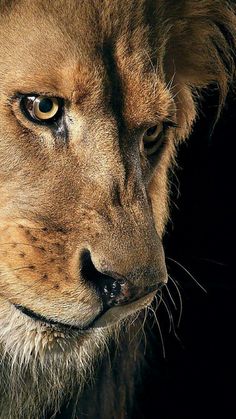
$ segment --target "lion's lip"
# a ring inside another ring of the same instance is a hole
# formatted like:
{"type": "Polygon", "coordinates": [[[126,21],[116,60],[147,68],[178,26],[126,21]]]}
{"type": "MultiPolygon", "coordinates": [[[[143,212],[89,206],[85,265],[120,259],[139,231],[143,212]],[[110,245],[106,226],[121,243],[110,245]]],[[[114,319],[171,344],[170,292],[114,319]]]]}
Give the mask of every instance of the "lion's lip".
{"type": "Polygon", "coordinates": [[[54,320],[41,315],[26,307],[18,304],[13,304],[15,308],[21,312],[35,321],[39,322],[64,331],[73,331],[82,332],[90,329],[95,328],[107,327],[125,318],[129,315],[144,308],[151,303],[153,299],[156,294],[157,290],[155,290],[136,300],[131,302],[120,305],[114,306],[98,314],[88,325],[82,326],[73,325],[54,320]]]}
{"type": "Polygon", "coordinates": [[[121,305],[119,306],[115,306],[109,309],[103,314],[93,321],[93,328],[107,327],[120,321],[124,319],[129,315],[134,313],[150,305],[154,298],[156,294],[157,290],[155,290],[136,300],[128,304],[121,305]]]}

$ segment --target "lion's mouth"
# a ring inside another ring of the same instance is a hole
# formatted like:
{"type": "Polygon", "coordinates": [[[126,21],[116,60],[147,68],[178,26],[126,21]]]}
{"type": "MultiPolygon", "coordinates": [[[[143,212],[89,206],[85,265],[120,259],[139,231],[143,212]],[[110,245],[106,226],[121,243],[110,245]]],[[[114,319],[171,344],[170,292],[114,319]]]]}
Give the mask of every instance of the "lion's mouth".
{"type": "Polygon", "coordinates": [[[151,304],[156,294],[157,290],[156,290],[149,293],[135,301],[121,305],[122,306],[115,306],[109,309],[98,314],[90,323],[83,326],[72,325],[51,319],[41,315],[26,307],[18,304],[13,304],[16,309],[33,320],[41,323],[49,325],[51,327],[65,331],[72,331],[83,332],[93,328],[107,327],[120,321],[124,319],[130,315],[142,310],[144,308],[151,304]]]}
{"type": "Polygon", "coordinates": [[[15,308],[25,315],[29,317],[34,321],[49,325],[52,327],[58,328],[62,330],[68,329],[71,330],[83,331],[89,328],[89,326],[81,327],[58,321],[46,317],[24,306],[16,304],[13,304],[15,308]]]}
{"type": "Polygon", "coordinates": [[[120,306],[115,306],[109,309],[104,313],[96,319],[95,319],[93,323],[93,327],[107,327],[120,321],[123,320],[129,316],[140,311],[150,305],[157,293],[157,289],[149,293],[136,300],[124,305],[120,306]]]}

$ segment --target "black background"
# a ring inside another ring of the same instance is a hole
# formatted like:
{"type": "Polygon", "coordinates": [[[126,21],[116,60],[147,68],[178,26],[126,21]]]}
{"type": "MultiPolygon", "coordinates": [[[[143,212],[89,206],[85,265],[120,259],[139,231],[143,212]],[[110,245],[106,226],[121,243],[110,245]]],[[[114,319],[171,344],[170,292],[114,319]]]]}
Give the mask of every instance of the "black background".
{"type": "Polygon", "coordinates": [[[174,321],[180,341],[175,337],[173,330],[169,333],[167,310],[162,303],[157,311],[165,346],[166,358],[162,356],[158,327],[154,325],[152,351],[147,350],[146,356],[147,368],[144,382],[138,396],[140,403],[136,418],[179,419],[229,418],[236,417],[235,377],[236,355],[235,333],[236,327],[236,295],[234,262],[236,258],[235,251],[235,177],[236,137],[235,132],[236,102],[232,94],[212,135],[211,134],[216,109],[217,96],[207,94],[204,99],[199,118],[190,139],[180,147],[178,158],[179,168],[177,172],[178,181],[173,176],[172,195],[172,221],[169,225],[165,240],[166,254],[182,264],[207,290],[207,295],[180,266],[168,259],[169,272],[177,282],[182,296],[183,310],[180,328],[177,327],[180,304],[175,286],[170,281],[169,288],[178,308],[177,311],[165,293],[165,299],[173,314],[174,321]]]}

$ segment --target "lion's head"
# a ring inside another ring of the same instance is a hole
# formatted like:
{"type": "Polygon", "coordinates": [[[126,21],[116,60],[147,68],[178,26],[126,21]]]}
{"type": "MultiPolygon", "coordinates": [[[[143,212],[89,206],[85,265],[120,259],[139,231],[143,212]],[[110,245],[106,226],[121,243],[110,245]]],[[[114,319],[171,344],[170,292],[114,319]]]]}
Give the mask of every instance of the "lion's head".
{"type": "Polygon", "coordinates": [[[214,82],[219,88],[221,105],[224,100],[233,73],[232,50],[236,24],[233,12],[223,1],[120,0],[56,1],[21,1],[1,1],[0,34],[0,302],[0,343],[2,350],[14,356],[16,350],[28,361],[33,353],[43,357],[86,348],[90,350],[89,342],[101,340],[109,333],[109,326],[119,321],[150,303],[156,292],[168,280],[161,240],[168,217],[168,172],[174,160],[176,145],[188,136],[196,116],[199,91],[214,82]]]}

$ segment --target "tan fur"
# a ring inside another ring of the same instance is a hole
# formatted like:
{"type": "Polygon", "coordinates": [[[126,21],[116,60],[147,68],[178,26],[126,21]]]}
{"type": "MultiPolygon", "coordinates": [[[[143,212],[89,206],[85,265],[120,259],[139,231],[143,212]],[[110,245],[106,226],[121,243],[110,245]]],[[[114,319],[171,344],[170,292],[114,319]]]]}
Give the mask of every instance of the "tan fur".
{"type": "Polygon", "coordinates": [[[34,321],[15,308],[13,304],[24,306],[47,318],[73,326],[84,327],[92,322],[101,311],[101,302],[92,288],[88,286],[81,276],[79,258],[83,249],[89,249],[97,268],[110,270],[126,277],[137,267],[142,274],[132,276],[134,283],[140,287],[152,280],[145,273],[145,267],[150,267],[161,276],[165,270],[161,240],[168,217],[168,173],[175,160],[176,145],[188,137],[197,115],[197,106],[202,89],[214,84],[219,90],[219,112],[223,105],[234,74],[234,55],[236,35],[236,17],[228,3],[222,0],[70,0],[0,1],[0,305],[0,353],[2,358],[0,378],[5,384],[1,386],[0,418],[40,418],[48,410],[56,412],[63,401],[74,391],[80,393],[98,358],[119,326],[92,328],[85,332],[68,330],[64,333],[56,327],[34,321]],[[55,137],[49,128],[32,123],[24,117],[19,107],[18,93],[28,94],[34,92],[64,98],[67,109],[66,123],[69,128],[67,142],[55,137]],[[155,167],[151,167],[139,146],[142,133],[150,126],[158,124],[170,116],[179,126],[168,130],[165,147],[155,167]]]}

